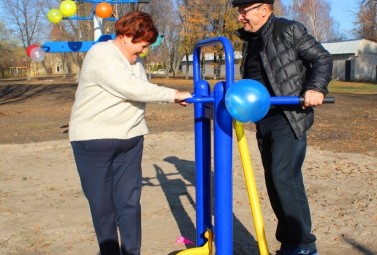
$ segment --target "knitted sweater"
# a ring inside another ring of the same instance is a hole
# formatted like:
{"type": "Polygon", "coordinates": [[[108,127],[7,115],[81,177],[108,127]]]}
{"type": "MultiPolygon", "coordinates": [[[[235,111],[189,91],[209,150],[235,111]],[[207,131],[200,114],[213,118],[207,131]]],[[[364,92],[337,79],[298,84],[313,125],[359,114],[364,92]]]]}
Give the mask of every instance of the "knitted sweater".
{"type": "Polygon", "coordinates": [[[79,81],[71,114],[69,126],[69,137],[70,141],[74,141],[100,139],[128,139],[137,136],[147,134],[148,132],[144,116],[145,112],[145,107],[147,102],[174,102],[175,90],[150,83],[147,79],[144,68],[140,62],[132,65],[115,45],[111,39],[110,41],[96,43],[88,52],[83,63],[79,81]]]}

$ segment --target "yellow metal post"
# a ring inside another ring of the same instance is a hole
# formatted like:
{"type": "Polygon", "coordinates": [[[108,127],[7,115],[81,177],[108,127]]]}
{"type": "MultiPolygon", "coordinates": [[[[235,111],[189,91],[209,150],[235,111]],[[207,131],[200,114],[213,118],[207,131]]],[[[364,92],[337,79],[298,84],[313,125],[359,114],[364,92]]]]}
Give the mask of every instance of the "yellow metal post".
{"type": "Polygon", "coordinates": [[[244,175],[247,187],[249,200],[255,227],[259,249],[261,255],[269,255],[265,232],[264,227],[263,218],[262,214],[258,195],[251,161],[248,146],[247,140],[244,133],[244,128],[242,123],[234,120],[234,127],[236,132],[240,155],[243,167],[244,175]]]}

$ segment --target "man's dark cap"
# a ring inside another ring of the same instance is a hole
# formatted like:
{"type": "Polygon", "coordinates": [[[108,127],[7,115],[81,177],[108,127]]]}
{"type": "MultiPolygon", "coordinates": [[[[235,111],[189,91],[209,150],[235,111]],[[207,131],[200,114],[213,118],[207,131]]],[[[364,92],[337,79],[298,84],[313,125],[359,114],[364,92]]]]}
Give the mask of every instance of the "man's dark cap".
{"type": "Polygon", "coordinates": [[[256,3],[262,3],[269,4],[273,5],[274,1],[275,0],[233,0],[232,3],[233,7],[235,7],[249,5],[256,3]]]}

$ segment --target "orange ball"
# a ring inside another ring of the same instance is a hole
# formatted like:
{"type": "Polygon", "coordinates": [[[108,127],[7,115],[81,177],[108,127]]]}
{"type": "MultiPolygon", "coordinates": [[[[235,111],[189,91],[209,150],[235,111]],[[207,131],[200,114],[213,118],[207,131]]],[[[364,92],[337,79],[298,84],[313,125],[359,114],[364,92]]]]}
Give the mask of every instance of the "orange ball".
{"type": "Polygon", "coordinates": [[[103,18],[107,18],[111,17],[112,13],[112,8],[111,4],[110,4],[106,2],[100,2],[96,7],[95,12],[98,17],[103,18]]]}

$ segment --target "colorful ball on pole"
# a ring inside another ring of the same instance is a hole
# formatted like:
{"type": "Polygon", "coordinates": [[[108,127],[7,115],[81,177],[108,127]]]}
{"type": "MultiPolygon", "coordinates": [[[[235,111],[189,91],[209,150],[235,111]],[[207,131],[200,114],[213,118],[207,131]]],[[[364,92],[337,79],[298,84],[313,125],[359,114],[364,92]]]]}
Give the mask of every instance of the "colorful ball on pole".
{"type": "Polygon", "coordinates": [[[65,1],[61,2],[60,7],[59,9],[63,16],[68,17],[72,16],[76,13],[77,9],[76,3],[71,0],[63,0],[65,1]]]}
{"type": "Polygon", "coordinates": [[[52,9],[47,13],[47,17],[49,21],[55,24],[60,23],[63,17],[63,16],[59,9],[54,8],[52,9]]]}
{"type": "Polygon", "coordinates": [[[95,13],[98,17],[103,18],[108,18],[112,16],[112,8],[111,4],[110,4],[106,2],[101,2],[96,6],[95,13]]]}
{"type": "Polygon", "coordinates": [[[264,85],[259,82],[255,80],[249,79],[244,79],[232,84],[226,92],[225,99],[225,104],[228,111],[233,118],[239,121],[244,123],[249,122],[257,122],[265,116],[269,110],[270,106],[270,96],[268,91],[264,85]]]}
{"type": "Polygon", "coordinates": [[[162,41],[162,40],[164,37],[164,35],[162,34],[160,35],[158,35],[156,42],[155,42],[152,44],[151,45],[152,48],[154,48],[160,45],[162,41]]]}
{"type": "Polygon", "coordinates": [[[44,59],[45,55],[45,54],[44,50],[40,47],[36,47],[32,49],[30,53],[30,58],[35,62],[40,62],[44,59]]]}
{"type": "Polygon", "coordinates": [[[30,57],[31,50],[36,47],[37,47],[39,46],[35,44],[31,44],[31,45],[27,47],[26,52],[27,56],[30,57]]]}
{"type": "Polygon", "coordinates": [[[149,52],[149,48],[145,48],[142,52],[142,53],[138,55],[142,58],[143,58],[147,56],[149,52]]]}

